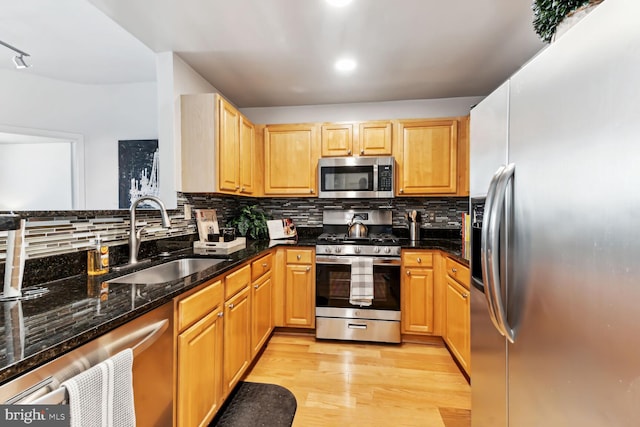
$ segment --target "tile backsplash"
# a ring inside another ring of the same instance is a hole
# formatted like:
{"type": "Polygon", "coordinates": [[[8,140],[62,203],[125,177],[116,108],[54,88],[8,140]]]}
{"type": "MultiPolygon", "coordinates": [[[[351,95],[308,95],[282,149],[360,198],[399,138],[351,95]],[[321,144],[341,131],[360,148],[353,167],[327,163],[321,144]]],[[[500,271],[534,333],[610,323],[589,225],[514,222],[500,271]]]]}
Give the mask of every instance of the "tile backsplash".
{"type": "MultiPolygon", "coordinates": [[[[172,224],[172,229],[162,229],[159,214],[156,210],[138,210],[138,227],[146,225],[142,240],[153,240],[198,233],[194,218],[184,218],[184,205],[188,204],[193,208],[215,208],[221,225],[225,225],[244,206],[257,204],[272,218],[292,217],[298,227],[322,227],[322,211],[326,209],[389,209],[393,211],[393,227],[406,229],[407,225],[404,215],[409,211],[416,209],[422,216],[423,236],[428,236],[428,229],[452,230],[461,229],[461,214],[468,211],[468,198],[405,198],[383,199],[328,199],[306,198],[244,198],[215,194],[186,194],[178,193],[178,209],[169,212],[172,224]]],[[[125,210],[108,211],[21,212],[27,218],[26,241],[26,259],[34,259],[63,254],[85,251],[98,233],[109,246],[128,244],[129,212],[125,210]]],[[[7,232],[0,232],[0,263],[5,261],[7,232]]]]}
{"type": "MultiPolygon", "coordinates": [[[[32,259],[74,252],[85,251],[98,234],[105,243],[110,246],[128,243],[129,218],[129,211],[118,210],[116,211],[88,211],[20,212],[21,216],[27,219],[25,232],[26,250],[26,259],[32,259]]],[[[155,209],[145,210],[140,208],[137,212],[137,222],[138,228],[144,226],[145,230],[142,234],[142,240],[150,240],[196,233],[195,221],[184,219],[183,210],[180,205],[178,209],[169,211],[172,226],[169,230],[162,227],[159,213],[155,209]]],[[[0,234],[0,261],[4,261],[6,257],[7,232],[3,230],[0,234]]]]}
{"type": "Polygon", "coordinates": [[[422,215],[422,229],[460,229],[462,213],[468,213],[468,198],[464,197],[446,198],[405,198],[383,199],[329,199],[307,198],[238,198],[231,196],[226,196],[207,194],[184,194],[185,201],[195,208],[215,208],[220,222],[224,224],[228,221],[244,206],[256,204],[260,206],[268,216],[275,218],[292,218],[298,227],[320,227],[322,223],[322,211],[328,209],[388,209],[393,211],[393,226],[399,228],[408,227],[404,215],[408,212],[415,209],[422,215]]]}

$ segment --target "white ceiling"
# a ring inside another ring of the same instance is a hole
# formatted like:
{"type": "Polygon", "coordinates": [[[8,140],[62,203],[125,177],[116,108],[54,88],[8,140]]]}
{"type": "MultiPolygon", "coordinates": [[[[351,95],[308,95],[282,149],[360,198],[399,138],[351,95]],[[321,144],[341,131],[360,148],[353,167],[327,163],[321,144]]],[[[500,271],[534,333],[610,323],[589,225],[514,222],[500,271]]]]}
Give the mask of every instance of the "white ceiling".
{"type": "MultiPolygon", "coordinates": [[[[15,72],[27,73],[71,82],[91,84],[126,83],[146,81],[155,81],[155,54],[142,43],[85,0],[0,0],[0,40],[31,55],[25,60],[32,67],[15,72]]],[[[0,69],[16,70],[11,60],[16,53],[0,45],[0,69]]]]}
{"type": "MultiPolygon", "coordinates": [[[[109,82],[135,81],[155,79],[151,52],[174,51],[214,86],[240,107],[255,107],[441,98],[486,95],[543,47],[533,30],[531,0],[355,0],[343,9],[330,7],[321,0],[88,0],[139,40],[131,37],[99,13],[85,0],[0,0],[3,10],[0,16],[0,39],[30,53],[33,67],[27,71],[59,78],[66,72],[69,80],[83,82],[100,79],[109,82]],[[349,75],[339,75],[333,69],[333,62],[342,55],[350,55],[358,61],[358,68],[349,75]]],[[[0,55],[0,67],[12,66],[10,53],[5,61],[0,55]]]]}

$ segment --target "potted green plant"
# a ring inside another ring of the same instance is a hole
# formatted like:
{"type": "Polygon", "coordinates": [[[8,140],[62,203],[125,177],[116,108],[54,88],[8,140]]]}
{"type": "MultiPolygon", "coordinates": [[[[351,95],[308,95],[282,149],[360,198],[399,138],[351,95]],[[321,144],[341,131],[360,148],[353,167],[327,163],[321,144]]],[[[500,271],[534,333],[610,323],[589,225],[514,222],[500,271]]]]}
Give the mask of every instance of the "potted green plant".
{"type": "Polygon", "coordinates": [[[553,40],[558,28],[559,24],[569,16],[583,10],[591,9],[604,0],[534,0],[533,6],[534,16],[533,25],[536,32],[543,41],[550,42],[553,40]]]}
{"type": "Polygon", "coordinates": [[[229,226],[235,227],[241,236],[247,236],[255,240],[266,238],[268,238],[267,216],[263,210],[257,205],[250,205],[242,208],[239,213],[229,222],[229,226]]]}

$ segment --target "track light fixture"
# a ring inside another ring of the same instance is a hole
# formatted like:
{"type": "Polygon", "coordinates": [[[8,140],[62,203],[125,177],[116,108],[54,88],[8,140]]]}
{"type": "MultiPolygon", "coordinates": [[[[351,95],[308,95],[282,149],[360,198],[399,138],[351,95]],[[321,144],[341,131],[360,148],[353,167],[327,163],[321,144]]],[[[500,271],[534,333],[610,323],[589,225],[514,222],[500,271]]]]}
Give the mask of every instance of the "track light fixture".
{"type": "Polygon", "coordinates": [[[14,56],[13,61],[17,69],[22,69],[30,67],[25,61],[25,57],[29,57],[30,55],[29,54],[18,49],[0,40],[0,44],[12,50],[18,54],[18,55],[14,56]]]}

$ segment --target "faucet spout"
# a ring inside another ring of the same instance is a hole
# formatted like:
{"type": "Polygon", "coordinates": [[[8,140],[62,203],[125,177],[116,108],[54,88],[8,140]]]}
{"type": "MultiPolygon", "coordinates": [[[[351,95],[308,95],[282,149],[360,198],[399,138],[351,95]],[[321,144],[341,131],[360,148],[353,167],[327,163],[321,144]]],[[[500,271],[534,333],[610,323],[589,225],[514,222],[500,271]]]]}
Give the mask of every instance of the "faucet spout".
{"type": "Polygon", "coordinates": [[[153,202],[159,206],[161,214],[162,226],[166,228],[171,228],[171,223],[166,208],[162,200],[155,196],[142,196],[131,203],[130,212],[129,248],[129,264],[136,264],[138,261],[138,253],[140,244],[142,228],[136,231],[136,210],[139,204],[145,200],[153,202]]]}

